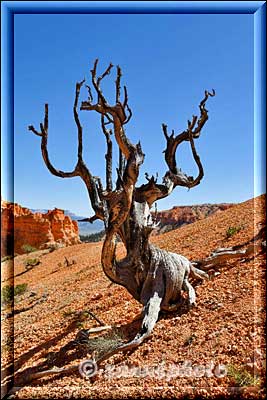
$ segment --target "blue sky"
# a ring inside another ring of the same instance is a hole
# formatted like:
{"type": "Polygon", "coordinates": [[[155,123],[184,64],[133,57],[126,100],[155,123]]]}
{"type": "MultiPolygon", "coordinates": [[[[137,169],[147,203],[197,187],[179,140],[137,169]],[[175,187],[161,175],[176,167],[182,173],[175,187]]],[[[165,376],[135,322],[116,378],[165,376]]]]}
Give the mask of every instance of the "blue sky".
{"type": "MultiPolygon", "coordinates": [[[[209,119],[196,145],[204,167],[205,175],[200,185],[189,191],[184,188],[177,188],[170,197],[158,202],[158,209],[168,209],[175,205],[223,202],[242,202],[254,196],[253,168],[254,155],[253,100],[253,14],[233,15],[137,15],[26,15],[15,15],[15,81],[14,150],[15,172],[15,201],[30,208],[50,208],[57,207],[71,210],[78,214],[88,216],[92,214],[85,186],[79,178],[61,179],[51,175],[44,165],[41,155],[39,138],[26,129],[32,123],[37,129],[43,118],[44,103],[49,102],[49,139],[48,144],[51,160],[57,169],[72,170],[76,162],[77,144],[77,134],[72,113],[75,83],[85,77],[90,80],[89,72],[95,59],[99,57],[99,72],[103,71],[110,62],[121,65],[123,73],[122,83],[127,85],[130,105],[133,112],[132,120],[127,126],[127,134],[134,143],[140,140],[146,157],[140,172],[140,184],[144,182],[144,173],[164,175],[167,169],[162,152],[165,147],[165,141],[161,128],[162,121],[178,133],[186,128],[188,119],[198,112],[198,105],[206,89],[216,89],[216,96],[208,100],[209,119]]],[[[100,127],[98,114],[84,111],[80,115],[84,130],[85,161],[94,175],[104,177],[105,171],[104,157],[105,141],[100,127]]],[[[187,143],[182,145],[177,154],[178,165],[188,174],[196,174],[196,169],[187,143]]],[[[113,73],[102,86],[110,102],[114,97],[114,85],[115,76],[113,73]]],[[[81,95],[81,100],[86,98],[87,94],[85,90],[81,95]]]]}

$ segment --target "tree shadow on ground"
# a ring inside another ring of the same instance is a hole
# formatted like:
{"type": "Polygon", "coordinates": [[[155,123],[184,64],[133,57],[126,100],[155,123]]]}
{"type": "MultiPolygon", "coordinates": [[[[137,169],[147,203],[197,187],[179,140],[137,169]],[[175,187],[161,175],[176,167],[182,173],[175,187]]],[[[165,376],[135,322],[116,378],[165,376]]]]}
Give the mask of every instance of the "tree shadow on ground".
{"type": "MultiPolygon", "coordinates": [[[[97,336],[94,335],[88,338],[88,345],[85,343],[78,343],[77,340],[71,340],[63,346],[57,351],[49,351],[45,356],[45,360],[43,360],[37,365],[27,368],[22,371],[19,371],[29,359],[42,350],[50,349],[58,343],[62,339],[77,328],[77,320],[73,320],[66,330],[48,341],[42,343],[21,356],[15,363],[14,367],[15,373],[14,380],[15,386],[19,386],[32,374],[50,369],[54,367],[60,368],[66,366],[74,361],[84,360],[86,358],[91,359],[90,344],[90,340],[95,338],[97,336]]],[[[132,340],[139,331],[140,329],[142,320],[138,318],[131,322],[120,326],[113,327],[112,331],[117,334],[126,341],[132,340]]],[[[49,380],[53,380],[56,376],[50,376],[38,382],[38,385],[46,384],[49,380]]],[[[108,338],[111,333],[110,331],[100,336],[103,339],[108,338]]],[[[83,329],[77,333],[76,338],[78,337],[80,332],[84,331],[83,329]]]]}
{"type": "MultiPolygon", "coordinates": [[[[49,351],[52,348],[65,337],[77,329],[77,323],[79,320],[80,314],[76,314],[64,331],[52,338],[41,343],[20,356],[14,364],[14,369],[15,373],[14,380],[15,384],[17,385],[30,375],[39,372],[55,367],[60,368],[66,366],[76,360],[82,360],[85,358],[91,358],[90,349],[90,339],[94,339],[95,337],[99,337],[104,340],[112,333],[111,331],[97,336],[93,335],[88,338],[88,347],[86,343],[80,343],[72,339],[57,351],[49,351]],[[31,358],[40,352],[43,352],[44,350],[48,351],[42,358],[41,362],[33,367],[29,367],[21,371],[19,371],[31,358]]],[[[142,313],[136,316],[133,320],[125,324],[119,326],[113,327],[112,331],[117,334],[126,342],[131,341],[140,331],[143,317],[142,313]]],[[[185,297],[181,297],[178,309],[172,312],[160,311],[159,320],[172,318],[187,314],[190,310],[187,299],[185,297]]],[[[124,353],[128,356],[131,354],[137,349],[134,349],[124,353]]],[[[54,379],[54,376],[41,380],[47,382],[47,379],[54,379]]],[[[82,330],[77,333],[76,338],[79,337],[79,333],[85,330],[82,330]]]]}

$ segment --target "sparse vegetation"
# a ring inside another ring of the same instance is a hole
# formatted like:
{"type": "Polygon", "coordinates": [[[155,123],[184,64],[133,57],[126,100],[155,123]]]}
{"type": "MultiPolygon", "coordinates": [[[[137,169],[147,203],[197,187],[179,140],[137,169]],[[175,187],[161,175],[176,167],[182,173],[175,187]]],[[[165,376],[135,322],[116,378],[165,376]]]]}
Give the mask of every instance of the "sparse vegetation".
{"type": "Polygon", "coordinates": [[[227,239],[228,238],[229,238],[236,234],[237,233],[241,230],[241,226],[236,226],[238,227],[229,227],[226,232],[227,239]]]}
{"type": "Polygon", "coordinates": [[[123,343],[125,339],[122,333],[117,329],[113,329],[113,330],[104,335],[98,336],[99,337],[87,338],[89,339],[83,341],[83,343],[87,348],[87,350],[91,353],[96,352],[99,357],[115,348],[119,345],[123,343]]]}
{"type": "Polygon", "coordinates": [[[5,305],[11,302],[14,296],[14,288],[12,286],[8,285],[9,286],[5,286],[2,290],[1,288],[1,304],[4,305],[5,305]]]}
{"type": "Polygon", "coordinates": [[[39,258],[30,258],[26,259],[24,263],[25,267],[27,270],[33,268],[35,266],[40,264],[41,262],[39,258]]]}
{"type": "Polygon", "coordinates": [[[82,321],[77,321],[76,323],[76,327],[79,329],[83,329],[84,327],[84,325],[82,321]]]}
{"type": "Polygon", "coordinates": [[[38,250],[34,247],[28,244],[25,244],[21,246],[22,250],[26,253],[29,254],[29,253],[37,251],[38,250]]]}
{"type": "Polygon", "coordinates": [[[14,291],[14,296],[21,295],[26,291],[28,286],[27,283],[22,283],[24,284],[19,284],[15,286],[14,291]]]}
{"type": "Polygon", "coordinates": [[[259,378],[255,376],[254,376],[248,371],[241,367],[237,367],[233,365],[229,365],[227,369],[228,373],[228,377],[229,375],[233,380],[235,385],[239,387],[250,386],[255,386],[259,385],[259,378]]]}
{"type": "Polygon", "coordinates": [[[14,287],[15,286],[8,285],[4,287],[1,291],[1,302],[3,306],[10,304],[15,296],[17,296],[21,295],[27,290],[27,286],[29,286],[25,283],[21,284],[19,284],[14,287]]]}

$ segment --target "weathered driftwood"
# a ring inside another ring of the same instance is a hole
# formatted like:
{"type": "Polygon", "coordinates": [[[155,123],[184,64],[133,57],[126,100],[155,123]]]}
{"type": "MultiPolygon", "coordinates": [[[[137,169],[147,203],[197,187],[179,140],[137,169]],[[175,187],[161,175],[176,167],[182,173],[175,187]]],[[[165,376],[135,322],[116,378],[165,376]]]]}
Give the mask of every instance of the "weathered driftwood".
{"type": "Polygon", "coordinates": [[[257,244],[251,243],[247,248],[240,250],[241,249],[236,250],[232,247],[228,248],[220,248],[213,252],[210,256],[203,260],[192,262],[192,264],[200,268],[205,271],[215,268],[223,264],[234,259],[238,259],[247,258],[256,253],[262,248],[262,243],[257,244]]]}
{"type": "Polygon", "coordinates": [[[86,85],[89,99],[81,102],[80,110],[97,112],[100,116],[101,125],[106,141],[106,184],[104,188],[100,178],[93,175],[83,160],[83,128],[80,122],[78,111],[79,96],[85,81],[77,82],[73,111],[78,134],[78,159],[73,171],[67,172],[56,169],[50,161],[47,147],[48,139],[48,104],[45,104],[44,122],[40,124],[40,132],[31,125],[28,129],[41,138],[41,151],[46,166],[53,175],[63,178],[79,176],[85,184],[95,215],[87,219],[90,223],[97,219],[105,222],[105,239],[103,245],[101,260],[104,273],[113,282],[126,288],[134,298],[144,305],[143,320],[140,333],[130,342],[121,346],[118,350],[128,350],[140,344],[151,332],[158,318],[160,310],[177,310],[182,289],[187,291],[189,305],[194,305],[196,300],[195,291],[189,281],[190,275],[199,278],[207,277],[207,274],[194,266],[184,257],[158,248],[149,242],[149,237],[156,223],[150,212],[152,206],[156,201],[168,196],[178,186],[192,188],[200,183],[204,173],[202,164],[194,143],[208,119],[206,104],[209,97],[215,95],[215,91],[206,92],[199,105],[200,117],[194,116],[188,121],[186,130],[176,135],[168,132],[167,125],[162,124],[163,133],[166,139],[165,159],[168,169],[163,178],[161,183],[157,183],[157,178],[146,175],[148,182],[138,187],[136,186],[140,168],[144,160],[144,155],[140,142],[134,145],[125,134],[125,125],[131,120],[132,112],[128,104],[128,95],[126,86],[123,87],[123,99],[121,95],[121,69],[118,65],[115,86],[115,104],[109,104],[101,89],[101,82],[111,72],[113,65],[109,65],[102,75],[97,76],[98,59],[91,70],[91,83],[97,97],[94,102],[91,86],[86,85]],[[185,141],[189,143],[198,171],[196,178],[187,175],[177,166],[175,153],[179,145],[185,141]],[[113,188],[113,148],[114,140],[119,149],[119,155],[116,184],[113,188]],[[118,236],[124,244],[128,255],[122,260],[116,260],[116,240],[118,236]],[[106,129],[110,125],[113,129],[106,129]]]}

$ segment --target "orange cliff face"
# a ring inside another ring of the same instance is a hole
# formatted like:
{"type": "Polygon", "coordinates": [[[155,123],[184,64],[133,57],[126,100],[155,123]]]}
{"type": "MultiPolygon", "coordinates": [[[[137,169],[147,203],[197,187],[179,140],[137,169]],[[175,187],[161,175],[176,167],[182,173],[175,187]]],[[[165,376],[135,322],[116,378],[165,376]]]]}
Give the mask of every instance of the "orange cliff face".
{"type": "Polygon", "coordinates": [[[40,213],[33,213],[28,209],[17,204],[1,201],[1,223],[2,227],[1,240],[1,251],[2,257],[12,253],[13,239],[14,241],[14,253],[21,254],[25,252],[23,249],[23,245],[29,245],[38,249],[43,249],[58,244],[65,246],[81,243],[79,236],[78,223],[72,220],[69,216],[65,216],[64,211],[56,208],[44,214],[40,213]]]}

